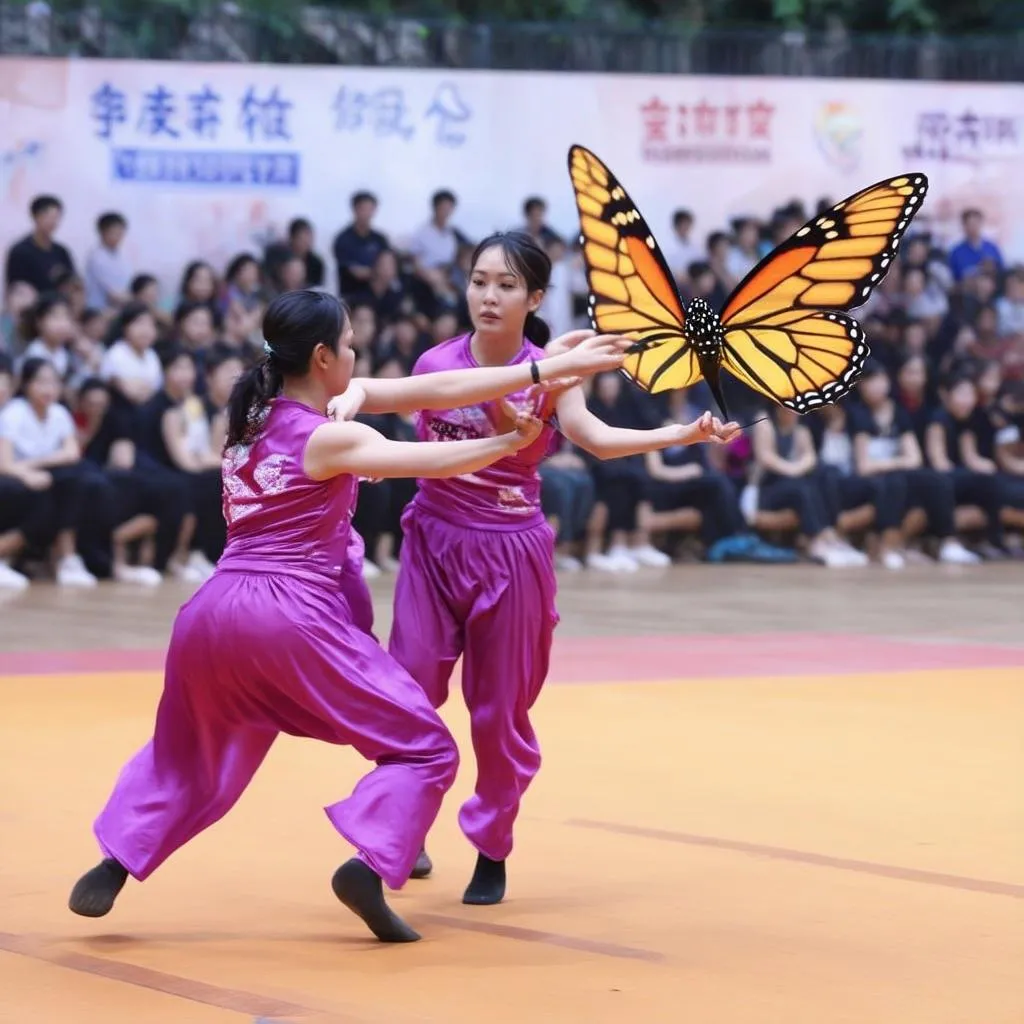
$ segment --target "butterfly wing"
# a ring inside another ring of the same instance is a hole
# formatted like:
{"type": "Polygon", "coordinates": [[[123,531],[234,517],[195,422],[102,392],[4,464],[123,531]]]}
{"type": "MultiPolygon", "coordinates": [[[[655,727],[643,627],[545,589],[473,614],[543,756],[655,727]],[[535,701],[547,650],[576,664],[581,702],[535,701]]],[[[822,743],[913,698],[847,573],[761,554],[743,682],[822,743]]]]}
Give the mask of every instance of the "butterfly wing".
{"type": "Polygon", "coordinates": [[[694,346],[683,337],[684,309],[672,276],[644,218],[611,171],[591,151],[577,145],[569,149],[568,164],[580,220],[582,249],[590,294],[588,311],[594,330],[626,336],[636,341],[636,351],[627,357],[622,371],[642,388],[653,393],[686,387],[702,379],[694,346]]]}
{"type": "Polygon", "coordinates": [[[862,328],[851,318],[840,313],[862,305],[887,273],[904,233],[927,192],[928,182],[924,174],[908,174],[872,185],[809,221],[748,274],[729,298],[721,317],[725,331],[722,365],[750,387],[777,402],[802,413],[844,397],[862,370],[869,352],[862,328]]]}

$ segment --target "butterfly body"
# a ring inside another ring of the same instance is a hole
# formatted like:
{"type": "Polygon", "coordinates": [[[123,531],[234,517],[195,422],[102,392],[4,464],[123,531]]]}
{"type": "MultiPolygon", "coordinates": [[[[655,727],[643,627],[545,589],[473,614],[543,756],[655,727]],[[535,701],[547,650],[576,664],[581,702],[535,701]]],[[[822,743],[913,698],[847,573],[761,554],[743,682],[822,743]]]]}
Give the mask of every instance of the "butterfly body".
{"type": "Polygon", "coordinates": [[[908,174],[876,183],[813,218],[751,270],[730,295],[719,315],[704,299],[694,299],[685,310],[672,274],[646,222],[618,180],[594,154],[579,145],[569,150],[569,168],[580,218],[582,247],[590,291],[589,314],[595,330],[624,335],[634,340],[622,371],[651,394],[690,386],[705,378],[725,415],[718,372],[723,369],[760,394],[801,415],[848,395],[870,354],[862,327],[844,312],[865,302],[893,263],[899,243],[928,189],[924,174],[908,174]]]}

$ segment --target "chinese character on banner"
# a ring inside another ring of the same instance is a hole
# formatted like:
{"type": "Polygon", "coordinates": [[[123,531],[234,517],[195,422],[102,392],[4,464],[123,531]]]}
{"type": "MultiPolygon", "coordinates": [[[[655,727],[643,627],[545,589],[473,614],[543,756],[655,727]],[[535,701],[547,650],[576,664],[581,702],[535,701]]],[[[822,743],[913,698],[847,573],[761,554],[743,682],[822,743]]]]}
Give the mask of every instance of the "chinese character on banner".
{"type": "Polygon", "coordinates": [[[385,88],[370,94],[344,86],[339,89],[332,104],[335,115],[335,131],[357,131],[365,127],[371,128],[377,137],[395,136],[407,141],[414,133],[414,127],[408,123],[408,112],[403,90],[396,88],[385,88]]]}
{"type": "Polygon", "coordinates": [[[710,105],[707,101],[702,99],[700,103],[694,108],[694,114],[695,128],[698,135],[707,136],[715,134],[717,122],[718,108],[710,105]]]}
{"type": "Polygon", "coordinates": [[[459,130],[456,126],[463,125],[471,119],[472,111],[459,93],[457,86],[452,83],[443,83],[438,89],[425,114],[425,118],[437,118],[437,131],[436,140],[441,146],[455,147],[460,146],[465,142],[466,136],[464,131],[459,130]]]}
{"type": "Polygon", "coordinates": [[[171,119],[175,113],[174,98],[172,93],[162,85],[144,94],[143,104],[138,123],[138,128],[152,136],[164,135],[174,138],[179,137],[179,132],[171,124],[171,119]]]}
{"type": "Polygon", "coordinates": [[[278,87],[275,87],[265,99],[259,98],[254,87],[250,86],[241,100],[239,123],[252,143],[258,135],[264,142],[277,139],[290,141],[291,137],[287,122],[287,114],[294,104],[280,96],[278,87]]]}
{"type": "Polygon", "coordinates": [[[968,144],[971,148],[977,148],[980,141],[981,118],[969,111],[967,111],[958,118],[957,141],[968,144]]]}
{"type": "Polygon", "coordinates": [[[734,137],[738,134],[740,107],[731,105],[724,108],[725,126],[726,134],[730,137],[734,137]]]}
{"type": "Polygon", "coordinates": [[[199,91],[188,95],[189,112],[187,124],[190,131],[202,138],[215,139],[221,120],[218,110],[222,98],[207,85],[199,91]]]}
{"type": "Polygon", "coordinates": [[[690,108],[684,104],[677,105],[677,134],[681,137],[685,137],[688,133],[688,119],[690,108]]]}
{"type": "Polygon", "coordinates": [[[775,107],[759,99],[758,102],[747,107],[747,113],[749,121],[749,134],[751,138],[770,138],[771,121],[775,107]]]}
{"type": "MultiPolygon", "coordinates": [[[[667,129],[669,113],[669,107],[657,98],[652,98],[649,102],[640,108],[644,123],[645,133],[645,143],[662,142],[668,142],[667,129]]],[[[682,107],[681,112],[684,118],[686,108],[682,107]]],[[[685,127],[680,132],[685,133],[685,127]]]]}
{"type": "Polygon", "coordinates": [[[125,93],[106,82],[91,95],[92,118],[97,124],[97,136],[102,139],[110,139],[113,135],[116,126],[125,124],[127,120],[127,107],[125,93]]]}

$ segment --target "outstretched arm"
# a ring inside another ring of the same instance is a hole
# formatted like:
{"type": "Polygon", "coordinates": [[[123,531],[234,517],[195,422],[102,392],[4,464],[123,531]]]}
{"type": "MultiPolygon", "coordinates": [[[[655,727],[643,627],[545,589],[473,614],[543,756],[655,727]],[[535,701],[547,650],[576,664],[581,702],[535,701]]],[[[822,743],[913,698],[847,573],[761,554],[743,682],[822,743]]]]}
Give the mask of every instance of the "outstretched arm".
{"type": "Polygon", "coordinates": [[[601,460],[606,460],[653,451],[677,445],[688,445],[701,442],[728,443],[740,431],[737,423],[722,424],[707,412],[691,424],[672,424],[649,430],[618,428],[607,425],[587,409],[584,396],[579,389],[573,389],[561,395],[557,402],[558,428],[568,440],[601,460]]]}
{"type": "MultiPolygon", "coordinates": [[[[405,414],[417,411],[456,408],[496,399],[527,387],[534,382],[530,362],[510,366],[486,367],[430,372],[399,379],[356,378],[349,386],[364,395],[359,411],[369,414],[405,414]]],[[[614,336],[590,336],[560,354],[537,360],[537,368],[540,381],[550,382],[559,378],[579,377],[616,369],[621,365],[630,341],[614,336]]]]}
{"type": "Polygon", "coordinates": [[[322,480],[344,474],[376,479],[406,477],[441,478],[475,472],[533,442],[539,435],[542,425],[538,419],[506,406],[506,413],[515,423],[515,431],[493,437],[445,442],[403,442],[390,440],[368,426],[357,422],[333,422],[322,425],[315,430],[306,446],[303,463],[304,472],[313,479],[322,480]]]}

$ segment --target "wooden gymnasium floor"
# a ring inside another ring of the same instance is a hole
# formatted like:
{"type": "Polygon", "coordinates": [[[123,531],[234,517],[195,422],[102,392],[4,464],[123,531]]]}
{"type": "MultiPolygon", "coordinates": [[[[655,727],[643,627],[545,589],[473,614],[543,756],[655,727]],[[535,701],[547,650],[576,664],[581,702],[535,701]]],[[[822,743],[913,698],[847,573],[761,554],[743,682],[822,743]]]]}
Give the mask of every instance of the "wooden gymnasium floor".
{"type": "MultiPolygon", "coordinates": [[[[830,571],[808,567],[685,567],[621,577],[563,577],[560,628],[551,680],[535,712],[546,765],[526,798],[504,906],[465,908],[458,901],[473,858],[454,821],[474,778],[464,710],[457,699],[445,711],[466,753],[464,769],[430,840],[437,875],[394,896],[395,904],[427,937],[415,947],[381,947],[333,901],[328,878],[348,852],[319,809],[347,792],[364,766],[353,752],[282,738],[236,810],[140,886],[130,882],[114,914],[98,923],[75,918],[64,908],[71,883],[97,857],[89,828],[122,762],[147,737],[160,683],[160,650],[184,590],[171,585],[154,593],[105,585],[96,593],[61,593],[43,586],[0,606],[0,1021],[20,1024],[286,1022],[365,1024],[578,1022],[582,1024],[1020,1024],[1024,1019],[1024,565],[966,570],[830,571]]],[[[389,586],[376,587],[381,629],[387,628],[389,586]]]]}

